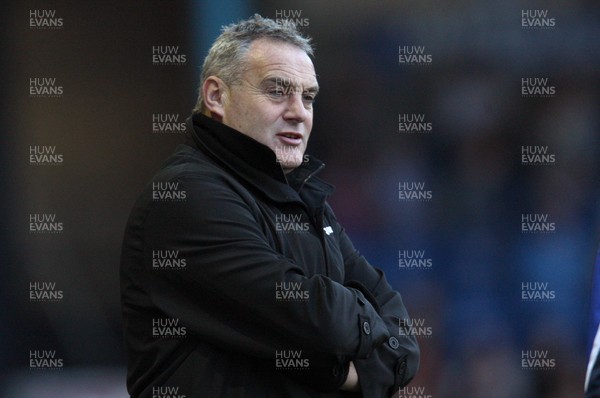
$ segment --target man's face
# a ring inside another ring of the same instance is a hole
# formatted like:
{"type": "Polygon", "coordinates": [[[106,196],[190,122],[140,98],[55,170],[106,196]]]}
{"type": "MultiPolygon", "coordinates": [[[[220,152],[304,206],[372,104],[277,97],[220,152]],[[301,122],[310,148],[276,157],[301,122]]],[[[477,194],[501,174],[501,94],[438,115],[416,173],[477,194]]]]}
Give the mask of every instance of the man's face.
{"type": "Polygon", "coordinates": [[[318,85],[313,64],[308,55],[301,49],[291,44],[269,39],[259,39],[252,42],[247,54],[246,67],[242,75],[240,83],[229,86],[229,95],[223,106],[223,115],[222,122],[272,149],[286,174],[301,164],[312,127],[313,117],[313,102],[318,90],[318,85]]]}

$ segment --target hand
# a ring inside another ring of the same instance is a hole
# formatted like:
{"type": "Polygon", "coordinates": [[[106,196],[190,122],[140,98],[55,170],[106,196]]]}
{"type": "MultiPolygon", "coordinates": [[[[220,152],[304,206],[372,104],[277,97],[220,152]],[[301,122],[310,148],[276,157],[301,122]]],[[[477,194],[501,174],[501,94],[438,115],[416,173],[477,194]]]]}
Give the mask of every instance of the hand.
{"type": "Polygon", "coordinates": [[[349,370],[347,378],[343,385],[339,389],[343,391],[358,392],[360,391],[360,385],[358,375],[355,366],[351,360],[349,363],[349,370]]]}

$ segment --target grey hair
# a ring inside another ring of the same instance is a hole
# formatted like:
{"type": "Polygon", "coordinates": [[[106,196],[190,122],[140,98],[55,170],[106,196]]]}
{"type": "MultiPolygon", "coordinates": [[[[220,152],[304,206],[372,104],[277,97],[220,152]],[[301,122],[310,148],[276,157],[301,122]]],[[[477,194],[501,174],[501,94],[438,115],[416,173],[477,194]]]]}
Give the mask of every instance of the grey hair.
{"type": "Polygon", "coordinates": [[[273,20],[256,14],[248,19],[222,27],[222,32],[212,45],[204,61],[200,77],[199,96],[192,113],[199,113],[205,111],[205,105],[202,95],[202,85],[209,76],[217,76],[227,84],[233,84],[239,81],[244,69],[245,57],[252,42],[257,39],[266,38],[282,41],[296,46],[312,57],[314,53],[310,38],[303,36],[292,21],[284,20],[273,20]]]}

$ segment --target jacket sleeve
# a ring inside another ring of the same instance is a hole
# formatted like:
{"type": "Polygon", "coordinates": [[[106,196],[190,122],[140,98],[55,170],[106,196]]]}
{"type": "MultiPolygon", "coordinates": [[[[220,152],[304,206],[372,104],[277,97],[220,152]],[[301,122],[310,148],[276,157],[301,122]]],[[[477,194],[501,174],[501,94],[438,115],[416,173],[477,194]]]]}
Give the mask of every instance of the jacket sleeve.
{"type": "Polygon", "coordinates": [[[404,305],[400,294],[389,285],[382,270],[374,267],[356,250],[346,233],[338,224],[339,231],[338,238],[345,265],[345,285],[350,286],[362,291],[365,296],[374,306],[385,323],[390,336],[366,358],[357,358],[354,362],[360,380],[363,397],[390,397],[412,380],[418,368],[419,360],[419,349],[415,336],[400,332],[400,321],[409,319],[408,313],[404,305]]]}
{"type": "Polygon", "coordinates": [[[185,191],[185,200],[177,201],[152,202],[140,223],[142,266],[127,271],[139,291],[151,302],[150,307],[186,326],[189,334],[221,349],[273,361],[275,368],[275,359],[278,352],[293,350],[303,358],[310,354],[310,368],[314,371],[335,362],[340,370],[324,389],[338,388],[347,367],[347,358],[365,358],[389,336],[388,328],[373,306],[360,290],[342,285],[322,275],[306,276],[302,267],[277,252],[269,245],[256,214],[259,209],[228,185],[227,181],[217,175],[211,178],[189,176],[177,179],[179,189],[185,191]],[[176,251],[178,258],[186,260],[185,270],[153,271],[151,265],[156,252],[162,251],[176,251]],[[307,300],[284,302],[276,299],[276,286],[281,283],[293,283],[306,293],[307,300]]]}

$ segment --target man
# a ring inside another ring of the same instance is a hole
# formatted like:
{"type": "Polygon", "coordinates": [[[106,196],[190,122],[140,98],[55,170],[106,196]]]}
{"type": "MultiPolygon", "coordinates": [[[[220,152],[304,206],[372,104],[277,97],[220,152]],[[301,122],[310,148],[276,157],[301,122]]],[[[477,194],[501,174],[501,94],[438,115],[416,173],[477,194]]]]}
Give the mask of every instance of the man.
{"type": "Polygon", "coordinates": [[[389,286],[381,270],[375,269],[356,251],[325,200],[333,188],[316,177],[324,164],[304,153],[312,127],[314,98],[319,90],[308,40],[300,35],[292,24],[282,24],[257,16],[225,28],[208,53],[203,66],[198,104],[188,122],[188,142],[179,146],[134,205],[125,233],[121,263],[121,286],[128,366],[128,390],[133,397],[170,396],[201,397],[390,397],[413,378],[419,364],[416,339],[399,326],[408,316],[400,295],[389,286]]]}

